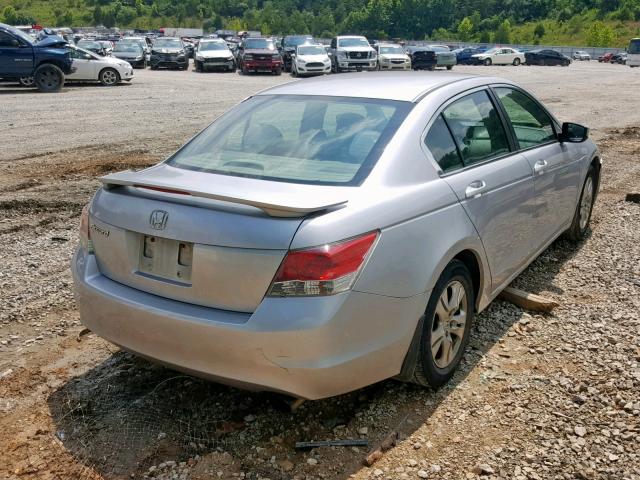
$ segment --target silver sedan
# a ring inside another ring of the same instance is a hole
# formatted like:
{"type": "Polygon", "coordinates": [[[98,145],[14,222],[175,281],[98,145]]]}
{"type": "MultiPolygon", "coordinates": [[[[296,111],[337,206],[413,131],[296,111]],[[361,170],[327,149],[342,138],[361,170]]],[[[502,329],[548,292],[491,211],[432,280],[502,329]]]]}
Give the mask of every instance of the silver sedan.
{"type": "Polygon", "coordinates": [[[310,400],[344,393],[392,377],[437,387],[451,379],[468,343],[474,314],[481,311],[560,234],[578,242],[586,236],[599,182],[601,162],[585,126],[560,122],[530,93],[505,79],[440,73],[373,73],[336,76],[285,84],[257,94],[230,110],[161,164],[141,171],[128,171],[101,177],[102,187],[81,215],[81,244],[71,264],[82,322],[97,334],[130,351],[172,367],[217,381],[247,388],[278,391],[310,400]]]}

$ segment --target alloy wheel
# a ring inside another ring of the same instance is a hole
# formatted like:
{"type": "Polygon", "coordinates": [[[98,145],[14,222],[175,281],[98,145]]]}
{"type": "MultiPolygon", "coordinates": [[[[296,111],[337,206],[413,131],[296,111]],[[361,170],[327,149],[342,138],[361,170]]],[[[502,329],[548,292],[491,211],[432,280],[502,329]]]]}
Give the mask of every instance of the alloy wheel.
{"type": "Polygon", "coordinates": [[[115,85],[117,82],[117,73],[112,70],[107,70],[103,72],[102,76],[102,80],[105,85],[115,85]]]}
{"type": "Polygon", "coordinates": [[[580,229],[583,230],[585,229],[588,223],[590,215],[593,202],[594,185],[592,176],[590,176],[586,179],[580,204],[580,229]]]}
{"type": "Polygon", "coordinates": [[[464,285],[459,280],[452,280],[443,291],[436,306],[431,333],[431,352],[434,363],[439,369],[446,369],[454,360],[463,342],[467,318],[468,301],[464,285]]]}

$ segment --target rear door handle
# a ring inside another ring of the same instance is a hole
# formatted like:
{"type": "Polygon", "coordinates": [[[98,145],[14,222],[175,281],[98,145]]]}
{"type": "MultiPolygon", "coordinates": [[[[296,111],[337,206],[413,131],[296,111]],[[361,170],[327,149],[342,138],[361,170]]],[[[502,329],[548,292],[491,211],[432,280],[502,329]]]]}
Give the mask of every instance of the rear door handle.
{"type": "Polygon", "coordinates": [[[486,187],[486,183],[481,180],[477,180],[470,183],[467,187],[465,191],[465,197],[469,199],[470,198],[476,198],[480,196],[486,187]]]}
{"type": "Polygon", "coordinates": [[[534,164],[534,172],[537,174],[541,174],[543,173],[545,168],[547,165],[547,161],[545,160],[540,160],[534,164]]]}

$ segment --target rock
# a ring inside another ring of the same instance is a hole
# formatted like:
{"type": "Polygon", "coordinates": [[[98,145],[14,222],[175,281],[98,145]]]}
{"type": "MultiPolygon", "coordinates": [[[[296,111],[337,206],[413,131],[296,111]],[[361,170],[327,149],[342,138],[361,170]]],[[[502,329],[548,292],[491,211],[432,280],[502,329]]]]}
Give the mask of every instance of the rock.
{"type": "Polygon", "coordinates": [[[487,464],[479,464],[474,467],[473,472],[477,475],[491,475],[495,473],[494,469],[490,466],[487,464]]]}
{"type": "Polygon", "coordinates": [[[294,468],[294,463],[287,459],[284,459],[277,462],[277,463],[284,472],[289,472],[293,470],[294,468]]]}
{"type": "Polygon", "coordinates": [[[428,473],[424,470],[419,470],[417,473],[418,477],[424,479],[428,478],[428,473]]]}
{"type": "Polygon", "coordinates": [[[575,434],[579,436],[579,437],[583,437],[586,435],[587,431],[585,427],[583,426],[576,426],[574,429],[575,434]]]}
{"type": "Polygon", "coordinates": [[[373,473],[374,476],[378,477],[383,475],[384,474],[383,470],[379,469],[375,469],[373,473]]]}
{"type": "Polygon", "coordinates": [[[361,435],[366,436],[368,433],[368,427],[365,426],[358,429],[358,434],[361,435]]]}
{"type": "Polygon", "coordinates": [[[314,466],[318,464],[318,460],[312,457],[311,457],[307,459],[307,464],[314,466]]]}

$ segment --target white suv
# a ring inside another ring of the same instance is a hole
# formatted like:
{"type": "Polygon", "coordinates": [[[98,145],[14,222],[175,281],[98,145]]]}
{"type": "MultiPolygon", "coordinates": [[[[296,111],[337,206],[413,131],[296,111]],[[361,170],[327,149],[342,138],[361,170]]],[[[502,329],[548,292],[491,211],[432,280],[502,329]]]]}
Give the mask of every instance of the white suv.
{"type": "Polygon", "coordinates": [[[371,46],[365,37],[361,36],[339,36],[332,39],[329,53],[332,63],[332,70],[336,73],[352,70],[360,71],[365,70],[373,70],[377,69],[377,52],[371,46]]]}

